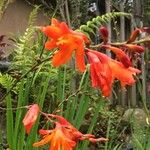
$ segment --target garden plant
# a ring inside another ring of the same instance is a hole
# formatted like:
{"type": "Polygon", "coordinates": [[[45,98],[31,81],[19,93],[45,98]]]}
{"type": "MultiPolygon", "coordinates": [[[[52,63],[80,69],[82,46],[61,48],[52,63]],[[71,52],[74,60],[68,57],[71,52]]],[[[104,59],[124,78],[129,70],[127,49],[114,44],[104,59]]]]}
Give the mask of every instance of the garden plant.
{"type": "MultiPolygon", "coordinates": [[[[134,62],[133,55],[140,56],[145,51],[144,43],[150,42],[149,34],[150,30],[148,27],[137,28],[133,30],[127,40],[123,42],[110,42],[109,37],[109,32],[106,25],[110,20],[122,16],[126,16],[131,17],[131,15],[123,12],[116,12],[108,13],[104,15],[96,17],[89,21],[85,25],[81,25],[78,29],[73,29],[65,22],[55,18],[51,18],[48,26],[35,26],[34,22],[36,14],[39,8],[37,6],[31,14],[29,20],[28,27],[23,35],[12,39],[15,45],[11,58],[12,63],[8,71],[0,74],[0,83],[4,91],[0,101],[2,113],[6,113],[6,141],[5,145],[1,144],[0,149],[4,146],[9,150],[33,150],[39,149],[62,150],[71,150],[76,149],[80,150],[93,149],[118,150],[122,148],[122,143],[117,141],[117,136],[116,130],[112,128],[117,126],[118,121],[114,112],[109,111],[110,108],[111,98],[115,92],[113,88],[119,82],[119,87],[124,88],[131,86],[138,80],[138,75],[140,75],[141,71],[134,62]],[[94,45],[93,36],[99,34],[99,43],[94,45]],[[99,126],[99,122],[105,122],[104,126],[99,126]],[[146,33],[146,36],[141,38],[141,33],[146,33]],[[102,127],[102,132],[98,131],[99,127],[102,127]],[[114,121],[115,125],[111,122],[114,121]]],[[[0,140],[3,144],[3,133],[1,129],[0,140]]],[[[134,142],[141,146],[138,139],[134,138],[134,142]]]]}

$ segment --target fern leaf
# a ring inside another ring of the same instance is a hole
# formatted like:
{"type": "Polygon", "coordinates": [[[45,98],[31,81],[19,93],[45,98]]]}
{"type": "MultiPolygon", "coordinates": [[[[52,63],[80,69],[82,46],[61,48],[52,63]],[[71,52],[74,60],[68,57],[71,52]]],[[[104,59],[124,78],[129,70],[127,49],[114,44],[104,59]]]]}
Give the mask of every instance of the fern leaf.
{"type": "Polygon", "coordinates": [[[121,12],[110,12],[112,13],[107,13],[101,16],[97,16],[97,17],[92,19],[92,20],[87,22],[86,25],[84,25],[80,26],[80,29],[82,33],[84,30],[84,33],[87,32],[89,36],[90,33],[96,34],[92,32],[94,32],[94,29],[98,29],[100,25],[108,23],[111,19],[114,19],[121,16],[125,16],[130,17],[131,15],[132,14],[121,12]]]}
{"type": "Polygon", "coordinates": [[[7,89],[11,88],[15,81],[15,79],[8,74],[4,74],[3,76],[0,72],[0,83],[3,87],[7,89]]]}
{"type": "Polygon", "coordinates": [[[30,13],[28,22],[28,26],[33,26],[36,21],[37,17],[38,9],[39,11],[40,6],[35,6],[35,7],[31,13],[30,13]]]}
{"type": "Polygon", "coordinates": [[[88,27],[94,28],[98,30],[99,29],[92,21],[88,21],[87,24],[88,27]]]}
{"type": "Polygon", "coordinates": [[[85,25],[81,25],[83,26],[80,26],[80,30],[86,31],[91,33],[95,34],[94,31],[95,30],[85,25]]]}
{"type": "Polygon", "coordinates": [[[96,23],[98,27],[100,24],[101,24],[99,20],[97,19],[99,18],[93,18],[92,21],[95,25],[96,23]]]}
{"type": "Polygon", "coordinates": [[[25,32],[24,35],[20,36],[19,37],[15,46],[17,47],[14,50],[14,55],[12,64],[11,68],[19,70],[21,73],[25,73],[30,67],[31,66],[35,63],[35,59],[36,55],[35,51],[33,50],[35,46],[35,44],[33,44],[33,40],[36,28],[33,26],[35,21],[36,21],[37,15],[39,8],[39,6],[36,6],[30,14],[29,16],[28,27],[25,32]]]}
{"type": "Polygon", "coordinates": [[[78,29],[74,31],[85,33],[84,34],[90,39],[90,37],[89,33],[83,31],[83,30],[78,29]]]}

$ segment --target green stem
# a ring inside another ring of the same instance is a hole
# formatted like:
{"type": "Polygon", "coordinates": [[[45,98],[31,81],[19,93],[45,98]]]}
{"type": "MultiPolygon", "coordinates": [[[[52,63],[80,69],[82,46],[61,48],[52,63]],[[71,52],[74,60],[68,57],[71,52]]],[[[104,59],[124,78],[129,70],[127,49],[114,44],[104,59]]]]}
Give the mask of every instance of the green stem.
{"type": "MultiPolygon", "coordinates": [[[[136,41],[135,41],[129,44],[139,44],[150,41],[150,37],[148,36],[140,40],[136,41]]],[[[108,45],[115,46],[122,46],[126,44],[127,44],[126,40],[125,42],[121,42],[111,43],[107,43],[108,45]]],[[[90,48],[98,48],[102,46],[103,45],[103,41],[102,43],[95,45],[90,45],[90,48]]]]}

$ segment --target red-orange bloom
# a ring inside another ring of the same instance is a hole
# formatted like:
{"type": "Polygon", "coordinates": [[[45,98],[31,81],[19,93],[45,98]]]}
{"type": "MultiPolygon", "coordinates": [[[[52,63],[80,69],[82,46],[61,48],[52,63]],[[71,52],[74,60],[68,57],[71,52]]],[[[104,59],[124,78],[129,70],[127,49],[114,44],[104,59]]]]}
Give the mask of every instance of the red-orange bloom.
{"type": "Polygon", "coordinates": [[[84,140],[88,139],[90,141],[94,143],[97,142],[102,141],[106,141],[109,139],[101,138],[96,139],[94,135],[90,134],[83,134],[79,131],[65,119],[62,117],[57,115],[49,114],[48,115],[48,116],[56,119],[58,121],[54,123],[56,124],[55,129],[51,130],[43,130],[43,129],[39,131],[40,135],[44,136],[43,137],[42,140],[33,144],[34,147],[38,147],[44,145],[48,143],[50,143],[50,150],[62,150],[60,149],[67,150],[72,150],[76,145],[79,140],[84,140]]]}
{"type": "Polygon", "coordinates": [[[50,26],[43,27],[42,30],[48,37],[49,39],[45,44],[45,48],[50,50],[54,48],[59,48],[59,49],[54,56],[52,60],[52,64],[56,67],[66,63],[70,60],[73,53],[74,51],[75,53],[76,63],[77,67],[81,72],[85,71],[84,52],[84,44],[89,42],[88,38],[82,33],[74,31],[70,29],[69,28],[65,22],[61,22],[61,23],[57,20],[53,18],[50,26]]]}
{"type": "MultiPolygon", "coordinates": [[[[67,150],[72,150],[73,148],[74,146],[75,148],[76,142],[72,140],[64,134],[63,130],[65,129],[60,123],[56,122],[56,126],[55,129],[51,130],[49,130],[48,134],[46,134],[44,135],[42,140],[33,144],[34,147],[37,147],[42,146],[48,143],[50,143],[50,150],[62,150],[60,149],[67,150]]],[[[46,129],[46,131],[45,134],[47,131],[46,129]]]]}
{"type": "Polygon", "coordinates": [[[112,59],[106,55],[97,51],[89,50],[87,52],[88,59],[90,64],[90,68],[92,85],[94,87],[99,88],[102,90],[102,94],[107,97],[108,96],[110,95],[113,81],[115,80],[113,79],[118,79],[121,83],[122,86],[135,84],[135,81],[133,75],[136,75],[136,73],[140,73],[140,71],[139,70],[132,67],[130,67],[126,68],[123,64],[117,61],[112,59]]]}
{"type": "Polygon", "coordinates": [[[121,82],[121,86],[123,86],[123,87],[127,85],[131,85],[135,83],[135,79],[134,79],[133,75],[135,75],[141,72],[141,71],[135,68],[131,67],[127,68],[123,66],[125,65],[121,65],[123,64],[115,60],[111,59],[109,62],[109,65],[112,71],[113,76],[121,82]]]}
{"type": "Polygon", "coordinates": [[[109,96],[111,92],[111,88],[113,79],[111,70],[108,64],[108,58],[103,57],[103,55],[106,55],[99,52],[95,53],[94,51],[89,51],[85,54],[87,54],[90,65],[90,74],[91,78],[92,86],[93,87],[101,89],[102,93],[105,97],[108,97],[109,96]]]}
{"type": "Polygon", "coordinates": [[[141,53],[144,52],[144,47],[138,45],[130,44],[125,44],[124,46],[130,50],[130,51],[135,52],[141,53]]]}
{"type": "Polygon", "coordinates": [[[27,134],[29,134],[32,127],[35,123],[37,119],[40,109],[38,105],[37,104],[33,104],[29,109],[25,116],[23,120],[23,124],[25,128],[27,134]]]}
{"type": "Polygon", "coordinates": [[[119,48],[111,46],[112,45],[103,45],[102,48],[105,48],[112,51],[114,53],[115,53],[118,58],[122,63],[124,66],[128,68],[130,65],[131,67],[131,62],[129,57],[126,55],[124,51],[119,48]]]}

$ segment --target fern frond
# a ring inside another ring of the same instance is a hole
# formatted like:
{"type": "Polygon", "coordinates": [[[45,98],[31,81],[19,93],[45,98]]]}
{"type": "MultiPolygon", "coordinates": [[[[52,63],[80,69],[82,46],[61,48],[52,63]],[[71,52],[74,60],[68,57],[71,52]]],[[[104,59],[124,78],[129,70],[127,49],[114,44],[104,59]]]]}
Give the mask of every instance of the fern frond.
{"type": "Polygon", "coordinates": [[[11,88],[15,81],[16,80],[12,77],[10,77],[12,76],[8,74],[4,74],[4,75],[0,73],[0,83],[3,87],[7,89],[11,88]]]}
{"type": "Polygon", "coordinates": [[[16,40],[17,42],[15,46],[16,48],[14,50],[14,55],[12,65],[11,67],[14,69],[20,70],[21,73],[23,73],[27,71],[35,62],[36,53],[34,49],[35,49],[35,43],[34,45],[33,40],[35,32],[34,22],[36,21],[38,11],[39,7],[40,6],[36,6],[30,14],[28,24],[29,25],[24,34],[24,35],[18,37],[18,40],[16,40]]]}
{"type": "Polygon", "coordinates": [[[101,16],[97,16],[97,17],[92,19],[92,20],[87,22],[86,25],[81,25],[79,29],[80,31],[88,34],[88,36],[91,32],[92,33],[94,34],[94,30],[95,31],[100,27],[98,26],[103,25],[107,23],[111,20],[121,16],[125,16],[130,17],[131,15],[131,14],[123,12],[110,12],[112,13],[107,13],[101,16]]]}
{"type": "Polygon", "coordinates": [[[93,29],[90,27],[85,25],[81,25],[80,28],[81,31],[90,32],[88,33],[93,33],[95,35],[94,29],[93,29]]]}
{"type": "Polygon", "coordinates": [[[0,21],[2,17],[4,13],[4,12],[8,6],[9,2],[10,4],[9,0],[0,0],[0,21]]]}
{"type": "Polygon", "coordinates": [[[37,19],[37,14],[40,7],[41,6],[35,6],[35,7],[31,13],[30,12],[28,23],[29,28],[31,26],[32,27],[36,21],[37,19]]]}

